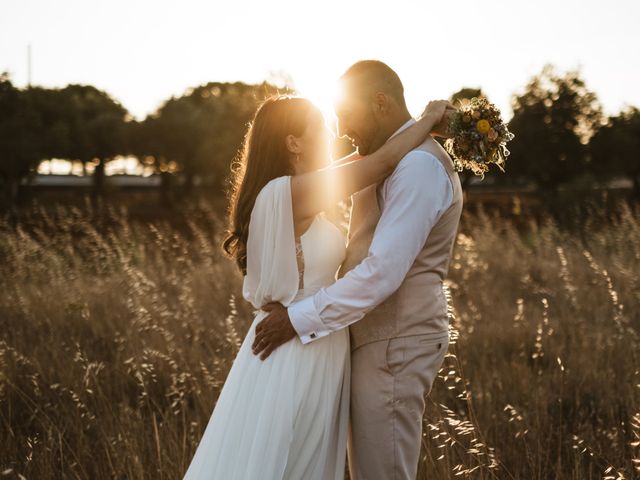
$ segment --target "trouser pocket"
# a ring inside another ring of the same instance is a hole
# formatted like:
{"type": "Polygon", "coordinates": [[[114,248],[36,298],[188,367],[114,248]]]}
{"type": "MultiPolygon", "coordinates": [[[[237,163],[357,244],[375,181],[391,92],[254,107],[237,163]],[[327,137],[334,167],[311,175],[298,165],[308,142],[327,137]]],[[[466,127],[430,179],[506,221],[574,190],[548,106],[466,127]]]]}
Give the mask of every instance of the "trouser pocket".
{"type": "Polygon", "coordinates": [[[395,375],[399,375],[412,364],[416,363],[422,366],[427,366],[430,370],[435,362],[439,368],[448,348],[449,342],[448,334],[422,334],[408,336],[391,338],[387,340],[385,360],[388,373],[395,375]]]}
{"type": "Polygon", "coordinates": [[[388,372],[392,375],[395,375],[399,373],[405,361],[407,350],[407,342],[405,341],[405,337],[398,337],[394,338],[387,339],[386,354],[386,364],[388,372]]]}

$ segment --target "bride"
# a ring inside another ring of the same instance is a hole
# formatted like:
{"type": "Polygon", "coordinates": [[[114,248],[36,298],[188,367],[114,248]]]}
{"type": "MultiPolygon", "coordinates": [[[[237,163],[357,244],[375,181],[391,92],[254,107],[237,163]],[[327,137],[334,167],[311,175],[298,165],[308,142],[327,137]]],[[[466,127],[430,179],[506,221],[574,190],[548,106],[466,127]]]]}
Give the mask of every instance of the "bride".
{"type": "Polygon", "coordinates": [[[354,154],[340,161],[340,166],[329,166],[329,136],[322,113],[307,99],[289,96],[278,96],[267,100],[259,107],[246,136],[240,168],[236,171],[230,204],[230,231],[223,248],[234,259],[244,276],[243,295],[255,308],[255,317],[235,359],[199,445],[184,478],[188,480],[340,479],[344,478],[349,403],[350,355],[348,329],[339,330],[305,346],[296,337],[262,360],[251,352],[256,325],[268,313],[258,309],[270,302],[281,302],[285,307],[333,283],[346,251],[344,235],[320,213],[371,184],[380,182],[391,173],[405,154],[423,142],[443,117],[449,103],[445,101],[430,102],[420,120],[414,125],[391,139],[377,151],[363,158],[354,154]]]}

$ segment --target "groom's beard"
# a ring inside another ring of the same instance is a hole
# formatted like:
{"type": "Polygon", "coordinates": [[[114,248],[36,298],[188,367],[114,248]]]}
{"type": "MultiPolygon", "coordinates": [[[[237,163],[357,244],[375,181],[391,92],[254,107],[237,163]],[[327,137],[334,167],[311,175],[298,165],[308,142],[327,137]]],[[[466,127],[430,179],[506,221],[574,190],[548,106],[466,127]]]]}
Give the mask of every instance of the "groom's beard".
{"type": "Polygon", "coordinates": [[[368,155],[373,153],[376,151],[386,142],[390,135],[385,136],[384,131],[382,127],[378,122],[379,121],[374,120],[375,123],[373,127],[371,132],[367,135],[368,139],[367,145],[363,147],[365,148],[358,147],[358,153],[361,155],[368,155]]]}

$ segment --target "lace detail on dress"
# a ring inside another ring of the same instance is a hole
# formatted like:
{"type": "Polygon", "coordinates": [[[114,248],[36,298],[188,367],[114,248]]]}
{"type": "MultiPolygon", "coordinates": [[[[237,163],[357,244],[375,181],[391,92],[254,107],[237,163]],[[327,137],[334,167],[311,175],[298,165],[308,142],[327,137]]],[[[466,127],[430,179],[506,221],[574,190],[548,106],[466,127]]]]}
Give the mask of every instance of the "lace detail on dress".
{"type": "Polygon", "coordinates": [[[298,285],[299,289],[304,289],[304,258],[301,241],[300,237],[296,237],[295,240],[296,253],[296,257],[298,269],[298,276],[299,280],[298,285]]]}

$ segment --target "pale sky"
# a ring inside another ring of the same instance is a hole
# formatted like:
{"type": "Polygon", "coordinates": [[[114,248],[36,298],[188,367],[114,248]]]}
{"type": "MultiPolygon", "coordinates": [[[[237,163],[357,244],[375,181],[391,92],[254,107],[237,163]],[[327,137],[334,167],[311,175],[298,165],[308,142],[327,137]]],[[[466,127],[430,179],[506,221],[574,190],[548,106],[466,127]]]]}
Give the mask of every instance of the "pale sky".
{"type": "Polygon", "coordinates": [[[27,82],[27,45],[32,44],[32,84],[54,87],[74,83],[91,84],[108,92],[139,118],[156,109],[170,95],[181,95],[187,88],[211,81],[232,81],[259,82],[280,70],[291,76],[297,89],[321,105],[327,112],[335,79],[355,60],[373,58],[383,60],[398,72],[404,83],[409,109],[417,116],[429,99],[445,98],[463,86],[480,87],[510,117],[510,96],[523,88],[529,78],[550,61],[562,70],[580,67],[589,87],[596,91],[607,113],[617,113],[624,105],[640,105],[640,0],[543,0],[522,0],[360,1],[339,0],[303,1],[232,0],[228,1],[161,0],[0,0],[0,71],[9,71],[15,84],[23,87],[27,82]]]}

